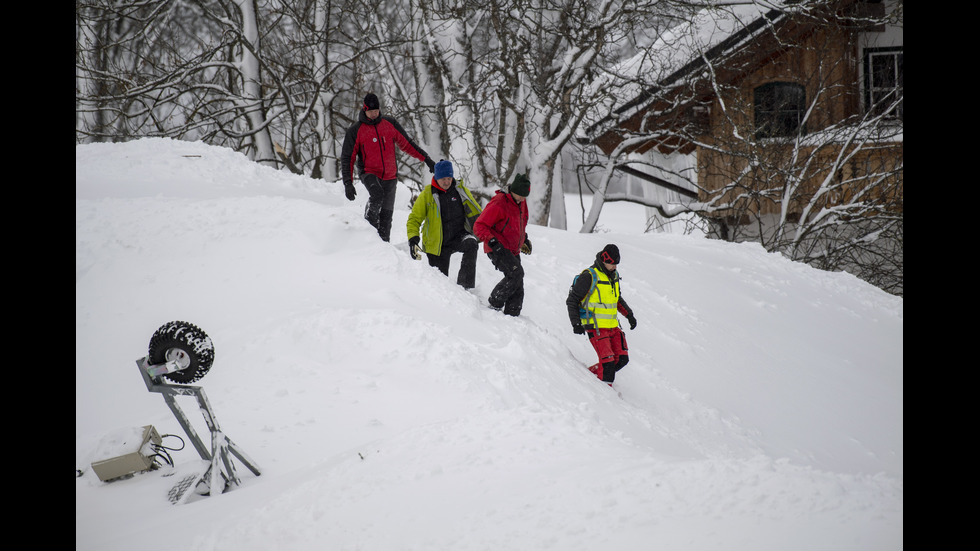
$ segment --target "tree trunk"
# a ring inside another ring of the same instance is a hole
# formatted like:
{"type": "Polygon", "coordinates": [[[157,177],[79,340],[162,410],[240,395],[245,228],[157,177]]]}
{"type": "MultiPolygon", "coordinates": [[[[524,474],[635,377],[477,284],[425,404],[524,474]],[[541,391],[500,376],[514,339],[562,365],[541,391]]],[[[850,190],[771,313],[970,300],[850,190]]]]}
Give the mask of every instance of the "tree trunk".
{"type": "Polygon", "coordinates": [[[255,150],[254,160],[262,164],[274,167],[278,166],[269,130],[266,124],[262,93],[260,64],[254,52],[259,51],[259,34],[257,17],[254,0],[235,0],[242,14],[242,33],[245,43],[242,48],[241,65],[241,70],[243,81],[243,94],[246,103],[244,107],[250,129],[250,133],[255,150]]]}

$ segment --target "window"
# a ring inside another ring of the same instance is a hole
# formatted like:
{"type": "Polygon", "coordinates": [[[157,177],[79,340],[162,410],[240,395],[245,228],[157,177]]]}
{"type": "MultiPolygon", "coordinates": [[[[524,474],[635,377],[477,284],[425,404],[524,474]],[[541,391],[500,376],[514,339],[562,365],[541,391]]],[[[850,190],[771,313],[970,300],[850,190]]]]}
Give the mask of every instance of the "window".
{"type": "Polygon", "coordinates": [[[754,91],[754,115],[756,138],[782,137],[793,136],[799,133],[805,133],[803,118],[806,111],[806,93],[804,87],[798,84],[782,82],[773,82],[757,87],[754,91]]]}
{"type": "Polygon", "coordinates": [[[884,114],[886,118],[896,119],[904,121],[904,91],[903,68],[903,50],[899,48],[866,49],[864,62],[865,70],[865,94],[866,110],[870,113],[876,115],[884,114]]]}

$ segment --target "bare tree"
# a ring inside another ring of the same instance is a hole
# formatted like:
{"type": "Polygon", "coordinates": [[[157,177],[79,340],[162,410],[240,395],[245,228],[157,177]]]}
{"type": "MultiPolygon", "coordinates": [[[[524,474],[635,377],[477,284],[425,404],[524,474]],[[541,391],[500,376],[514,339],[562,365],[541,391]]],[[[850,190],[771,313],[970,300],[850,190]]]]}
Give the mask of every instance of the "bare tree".
{"type": "Polygon", "coordinates": [[[76,4],[76,133],[81,139],[112,140],[143,136],[164,136],[234,142],[237,149],[246,149],[258,162],[274,162],[262,89],[261,63],[255,53],[260,49],[257,15],[252,1],[214,2],[177,2],[173,1],[115,2],[108,0],[87,0],[76,4]],[[87,123],[94,119],[103,123],[94,125],[87,123]]]}
{"type": "Polygon", "coordinates": [[[375,89],[381,78],[382,51],[387,48],[397,49],[403,42],[400,38],[390,41],[382,39],[377,29],[377,14],[369,4],[351,0],[296,0],[289,2],[268,4],[261,18],[269,23],[263,34],[264,40],[262,56],[266,76],[265,84],[274,119],[270,124],[277,152],[290,170],[334,182],[339,178],[340,145],[347,127],[355,120],[364,94],[375,89]]]}
{"type": "MultiPolygon", "coordinates": [[[[562,186],[562,158],[586,118],[614,106],[619,71],[610,68],[627,54],[642,50],[648,38],[701,3],[675,0],[447,0],[436,4],[420,0],[406,0],[373,6],[351,0],[300,0],[259,4],[249,0],[148,0],[139,3],[86,0],[77,4],[76,134],[80,141],[160,136],[199,140],[240,150],[265,163],[282,162],[291,170],[335,181],[339,143],[365,92],[374,91],[385,98],[386,111],[397,116],[431,154],[453,158],[476,193],[488,198],[495,189],[505,186],[516,172],[529,172],[532,179],[532,218],[535,223],[566,227],[562,186]]],[[[404,163],[402,177],[425,182],[414,164],[404,163]]]]}
{"type": "MultiPolygon", "coordinates": [[[[697,152],[699,197],[674,205],[657,205],[663,213],[696,212],[712,224],[715,237],[736,241],[757,241],[767,249],[827,270],[847,270],[895,294],[902,294],[903,155],[902,134],[903,102],[900,49],[884,58],[883,86],[876,88],[867,83],[881,76],[866,68],[864,86],[860,86],[862,61],[855,58],[862,30],[885,22],[854,10],[860,2],[803,3],[795,8],[757,11],[753,19],[740,22],[747,31],[732,35],[743,42],[694,44],[692,62],[678,71],[650,86],[639,113],[627,112],[609,155],[603,185],[615,167],[622,167],[631,156],[653,147],[665,152],[697,152]]],[[[892,24],[902,25],[900,4],[889,15],[892,24]]],[[[715,12],[706,18],[722,19],[733,14],[715,12]]]]}
{"type": "Polygon", "coordinates": [[[368,26],[355,9],[368,12],[363,3],[324,0],[273,4],[260,11],[253,0],[148,0],[144,2],[84,0],[76,4],[76,136],[79,141],[125,140],[143,136],[166,136],[181,139],[196,139],[242,151],[261,163],[275,164],[278,157],[296,170],[322,171],[322,158],[335,160],[328,173],[336,174],[336,128],[348,124],[357,104],[352,75],[358,70],[357,62],[367,49],[361,40],[368,26]],[[348,108],[334,108],[334,100],[342,95],[348,108]],[[342,111],[348,120],[336,120],[342,111]]]}
{"type": "Polygon", "coordinates": [[[513,149],[506,165],[501,163],[501,182],[507,181],[516,170],[529,171],[533,183],[531,201],[533,222],[566,228],[560,165],[563,150],[575,137],[586,118],[602,105],[611,103],[610,74],[604,69],[620,57],[622,45],[638,26],[655,33],[661,16],[673,5],[669,2],[641,1],[562,1],[542,0],[537,2],[504,2],[493,21],[494,29],[501,43],[502,62],[498,65],[501,82],[507,85],[500,90],[501,107],[508,115],[499,119],[512,124],[515,130],[503,132],[504,136],[522,136],[518,148],[513,149]]]}
{"type": "MultiPolygon", "coordinates": [[[[76,133],[79,140],[99,141],[122,140],[142,135],[165,134],[172,123],[170,110],[164,107],[174,96],[174,90],[167,85],[171,82],[159,69],[164,59],[172,59],[178,64],[185,60],[178,52],[187,45],[181,44],[174,29],[184,18],[180,16],[181,6],[165,0],[138,2],[118,2],[106,0],[84,0],[76,2],[76,133]]],[[[193,30],[202,36],[209,33],[204,27],[193,30]]]]}

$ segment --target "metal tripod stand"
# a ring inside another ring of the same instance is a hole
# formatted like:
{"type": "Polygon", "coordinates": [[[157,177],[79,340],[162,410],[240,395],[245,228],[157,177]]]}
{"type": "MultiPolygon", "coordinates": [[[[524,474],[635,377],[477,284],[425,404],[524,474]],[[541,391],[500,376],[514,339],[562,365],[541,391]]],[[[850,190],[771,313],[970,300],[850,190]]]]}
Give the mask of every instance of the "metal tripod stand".
{"type": "Polygon", "coordinates": [[[197,492],[203,495],[219,495],[232,486],[238,486],[242,483],[238,476],[231,456],[237,458],[256,476],[261,475],[258,466],[220,429],[219,424],[203,389],[199,386],[175,385],[162,381],[162,375],[180,370],[179,363],[172,361],[164,364],[150,365],[148,356],[136,361],[148,391],[160,393],[199,454],[209,465],[204,472],[187,478],[179,483],[171,492],[171,503],[183,503],[201,483],[207,486],[206,492],[197,492]],[[205,445],[176,400],[176,396],[195,396],[211,435],[210,449],[205,445]]]}

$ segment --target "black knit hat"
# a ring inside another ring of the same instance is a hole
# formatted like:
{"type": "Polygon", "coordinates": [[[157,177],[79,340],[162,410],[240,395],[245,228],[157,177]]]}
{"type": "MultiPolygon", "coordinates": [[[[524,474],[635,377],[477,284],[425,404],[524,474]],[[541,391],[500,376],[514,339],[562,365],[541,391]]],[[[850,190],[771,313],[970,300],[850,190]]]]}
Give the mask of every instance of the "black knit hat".
{"type": "Polygon", "coordinates": [[[618,248],[615,244],[608,244],[596,255],[602,262],[612,264],[620,264],[620,252],[618,248]]]}
{"type": "Polygon", "coordinates": [[[528,197],[530,190],[530,181],[526,174],[517,174],[509,189],[510,192],[524,197],[528,197]]]}
{"type": "Polygon", "coordinates": [[[364,97],[363,104],[363,110],[366,111],[371,110],[380,109],[380,103],[378,97],[373,93],[369,93],[364,97]]]}

